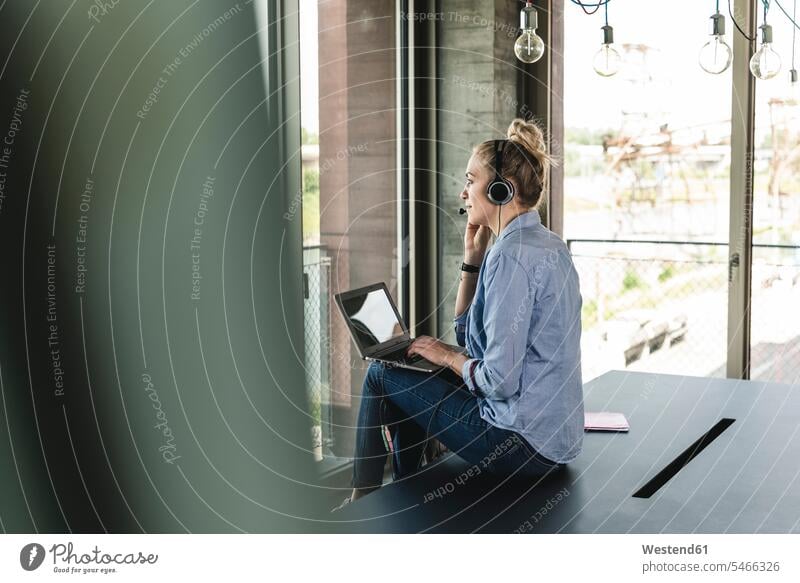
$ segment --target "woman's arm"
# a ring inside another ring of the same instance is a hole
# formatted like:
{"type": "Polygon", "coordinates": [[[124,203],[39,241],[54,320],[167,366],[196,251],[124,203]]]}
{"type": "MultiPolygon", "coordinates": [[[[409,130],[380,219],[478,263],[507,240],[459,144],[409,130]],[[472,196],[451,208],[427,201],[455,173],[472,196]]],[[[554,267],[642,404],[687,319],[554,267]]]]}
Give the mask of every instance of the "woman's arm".
{"type": "Polygon", "coordinates": [[[478,277],[478,273],[472,273],[461,271],[460,280],[455,307],[455,317],[457,318],[465,312],[469,307],[474,297],[477,286],[478,277]]]}
{"type": "Polygon", "coordinates": [[[462,376],[462,371],[464,364],[468,361],[470,357],[465,354],[458,352],[454,352],[447,362],[447,366],[455,373],[460,377],[462,376]]]}
{"type": "MultiPolygon", "coordinates": [[[[464,364],[470,359],[467,355],[453,349],[436,339],[424,335],[415,339],[406,352],[407,356],[418,354],[437,365],[446,366],[462,377],[464,364]]],[[[468,222],[465,233],[464,242],[464,263],[471,265],[478,266],[482,264],[491,234],[490,227],[478,225],[468,222]]],[[[460,319],[470,307],[476,291],[479,273],[471,273],[462,271],[456,300],[455,315],[456,320],[460,319]]],[[[458,321],[455,328],[459,345],[464,346],[462,333],[458,332],[458,321]]]]}
{"type": "Polygon", "coordinates": [[[485,337],[486,347],[481,358],[470,358],[462,362],[462,377],[470,391],[490,400],[507,400],[519,390],[523,366],[528,350],[528,336],[533,316],[534,304],[537,300],[535,279],[517,259],[503,251],[492,254],[484,267],[483,283],[486,287],[485,302],[483,308],[482,330],[485,337]]]}
{"type": "MultiPolygon", "coordinates": [[[[483,261],[491,234],[489,227],[472,224],[468,220],[464,238],[464,263],[476,266],[480,266],[483,261]]],[[[456,319],[463,314],[469,307],[473,299],[477,285],[478,273],[462,272],[456,301],[455,314],[456,319]]]]}

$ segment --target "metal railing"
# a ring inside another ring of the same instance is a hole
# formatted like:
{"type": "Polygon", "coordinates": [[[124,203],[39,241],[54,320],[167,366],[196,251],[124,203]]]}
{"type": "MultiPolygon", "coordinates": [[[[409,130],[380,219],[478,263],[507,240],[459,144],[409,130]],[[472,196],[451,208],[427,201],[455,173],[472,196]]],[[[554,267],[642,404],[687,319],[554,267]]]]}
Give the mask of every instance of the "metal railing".
{"type": "MultiPolygon", "coordinates": [[[[585,381],[611,369],[622,369],[703,376],[724,376],[727,351],[728,244],[719,242],[592,239],[568,239],[567,244],[580,277],[583,302],[583,369],[585,381]]],[[[774,304],[779,303],[785,313],[792,294],[800,301],[800,246],[785,244],[753,244],[752,352],[753,377],[785,370],[784,378],[771,379],[792,382],[791,371],[800,370],[800,319],[777,315],[774,304]]]]}

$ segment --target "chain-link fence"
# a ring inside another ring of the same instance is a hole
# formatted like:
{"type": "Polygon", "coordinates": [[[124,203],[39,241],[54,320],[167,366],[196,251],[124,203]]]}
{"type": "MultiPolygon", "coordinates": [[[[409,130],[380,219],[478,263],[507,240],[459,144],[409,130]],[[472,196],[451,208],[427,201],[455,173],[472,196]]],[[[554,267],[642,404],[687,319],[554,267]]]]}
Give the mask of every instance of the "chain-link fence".
{"type": "Polygon", "coordinates": [[[331,429],[331,401],[330,384],[331,374],[330,335],[330,284],[331,260],[324,246],[311,246],[303,249],[305,372],[306,387],[312,419],[312,441],[315,459],[320,460],[333,444],[333,435],[331,429]]]}
{"type": "MultiPolygon", "coordinates": [[[[568,241],[580,279],[583,302],[582,368],[585,382],[611,369],[619,369],[703,376],[724,376],[727,353],[728,283],[728,248],[725,244],[696,242],[625,241],[575,239],[568,241]]],[[[771,267],[760,261],[753,262],[753,331],[753,355],[754,363],[764,351],[771,350],[767,361],[797,370],[800,366],[800,321],[778,317],[769,310],[771,303],[760,297],[760,288],[777,277],[785,294],[795,294],[795,304],[800,298],[800,271],[796,246],[765,246],[754,246],[754,256],[768,252],[773,259],[771,267]],[[770,349],[762,347],[757,339],[763,336],[767,344],[781,344],[770,349]]],[[[781,304],[784,308],[791,303],[787,300],[781,304]]]]}
{"type": "Polygon", "coordinates": [[[754,245],[753,256],[751,313],[752,317],[751,340],[750,379],[789,383],[800,383],[800,286],[800,245],[754,245]]]}

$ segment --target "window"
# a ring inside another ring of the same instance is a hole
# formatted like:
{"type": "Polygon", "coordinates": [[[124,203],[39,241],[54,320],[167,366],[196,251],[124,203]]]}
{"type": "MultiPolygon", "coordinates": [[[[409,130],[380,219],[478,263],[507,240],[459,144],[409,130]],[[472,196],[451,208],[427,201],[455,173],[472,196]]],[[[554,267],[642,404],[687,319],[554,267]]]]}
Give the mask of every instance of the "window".
{"type": "Polygon", "coordinates": [[[789,383],[798,383],[800,367],[800,311],[796,308],[800,293],[800,177],[800,97],[790,85],[789,76],[792,60],[792,25],[777,8],[768,12],[768,21],[773,27],[774,46],[782,60],[782,69],[774,79],[757,83],[754,165],[753,226],[751,320],[751,379],[789,383]]]}
{"type": "Polygon", "coordinates": [[[304,245],[306,381],[314,417],[315,456],[318,461],[352,457],[357,412],[366,363],[361,360],[333,300],[333,294],[383,280],[396,300],[398,291],[397,232],[398,205],[396,128],[397,124],[396,31],[397,20],[394,3],[365,0],[301,1],[301,102],[303,187],[302,210],[304,245]]]}
{"type": "MultiPolygon", "coordinates": [[[[642,26],[641,22],[653,22],[654,5],[634,0],[614,0],[608,22],[614,27],[615,45],[622,58],[621,70],[613,77],[601,77],[593,70],[593,57],[602,43],[603,11],[589,17],[574,5],[565,6],[564,171],[564,232],[581,278],[583,301],[583,370],[585,382],[611,369],[725,377],[727,356],[727,266],[729,233],[731,69],[717,76],[702,71],[697,60],[700,48],[708,39],[712,3],[681,0],[659,7],[656,26],[642,26]]],[[[728,21],[727,39],[731,45],[734,26],[728,21]]]]}

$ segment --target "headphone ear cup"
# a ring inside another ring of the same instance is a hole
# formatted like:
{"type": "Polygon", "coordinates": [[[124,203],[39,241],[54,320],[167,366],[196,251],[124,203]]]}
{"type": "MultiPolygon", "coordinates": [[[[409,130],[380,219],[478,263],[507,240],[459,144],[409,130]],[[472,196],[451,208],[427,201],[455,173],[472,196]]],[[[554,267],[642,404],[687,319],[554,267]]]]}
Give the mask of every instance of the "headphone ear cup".
{"type": "Polygon", "coordinates": [[[495,180],[490,183],[487,189],[487,193],[491,201],[495,204],[502,205],[508,203],[512,198],[514,193],[513,191],[513,187],[509,182],[502,180],[495,180]]]}

